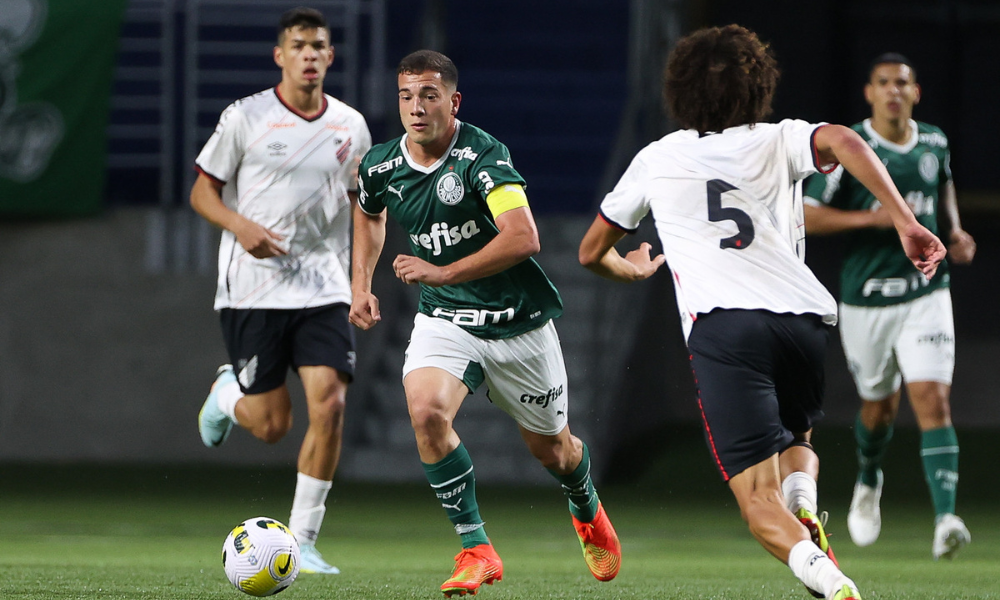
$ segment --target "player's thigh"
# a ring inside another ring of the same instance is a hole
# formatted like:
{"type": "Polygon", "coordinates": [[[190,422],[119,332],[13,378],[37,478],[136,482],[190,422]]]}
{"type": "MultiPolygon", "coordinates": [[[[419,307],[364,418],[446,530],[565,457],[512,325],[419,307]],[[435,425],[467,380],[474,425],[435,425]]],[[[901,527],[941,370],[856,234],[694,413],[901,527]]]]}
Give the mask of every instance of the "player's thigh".
{"type": "Polygon", "coordinates": [[[859,395],[865,401],[875,401],[884,399],[900,388],[902,376],[897,360],[896,351],[905,310],[901,304],[883,307],[865,307],[840,304],[839,328],[841,340],[846,360],[859,395]]]}
{"type": "Polygon", "coordinates": [[[414,319],[414,325],[406,351],[402,371],[403,381],[411,414],[427,405],[440,405],[453,414],[457,409],[465,395],[474,392],[483,382],[485,378],[482,363],[484,349],[483,341],[470,334],[451,322],[418,313],[414,319]]]}
{"type": "MultiPolygon", "coordinates": [[[[289,331],[293,366],[302,378],[302,367],[328,367],[313,371],[312,383],[317,386],[306,386],[307,398],[312,387],[319,393],[324,388],[339,388],[352,381],[356,364],[355,340],[353,328],[348,321],[349,306],[342,303],[302,309],[293,311],[289,331]]],[[[303,379],[304,387],[307,380],[303,379]]]]}
{"type": "Polygon", "coordinates": [[[227,309],[220,310],[220,321],[225,345],[242,391],[247,395],[259,395],[283,387],[292,361],[292,355],[289,335],[290,311],[267,309],[227,309]]]}
{"type": "Polygon", "coordinates": [[[725,480],[785,449],[794,439],[793,434],[782,425],[774,378],[774,345],[778,343],[765,317],[767,311],[716,310],[706,315],[700,315],[693,327],[688,342],[690,355],[707,442],[714,461],[725,480]]]}
{"type": "Polygon", "coordinates": [[[955,362],[955,335],[951,297],[949,289],[941,289],[909,302],[909,310],[906,318],[902,324],[896,351],[897,358],[903,377],[908,383],[919,382],[935,382],[951,385],[955,362]]]}
{"type": "Polygon", "coordinates": [[[554,324],[551,320],[539,328],[512,338],[486,341],[488,349],[483,359],[490,400],[511,416],[524,430],[544,436],[555,436],[565,429],[568,421],[568,385],[566,369],[559,338],[554,324]]]}

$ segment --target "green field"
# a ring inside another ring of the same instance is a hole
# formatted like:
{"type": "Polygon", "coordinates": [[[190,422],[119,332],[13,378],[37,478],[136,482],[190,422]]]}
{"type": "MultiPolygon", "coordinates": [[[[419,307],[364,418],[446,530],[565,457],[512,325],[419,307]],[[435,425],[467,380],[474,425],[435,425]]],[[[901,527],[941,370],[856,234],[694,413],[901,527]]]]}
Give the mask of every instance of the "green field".
{"type": "MultiPolygon", "coordinates": [[[[169,468],[19,466],[0,467],[0,563],[7,569],[0,581],[0,598],[40,600],[83,598],[180,600],[248,598],[230,586],[220,564],[220,549],[227,531],[245,518],[262,515],[286,519],[294,475],[289,471],[217,470],[169,468]]],[[[480,484],[480,502],[489,532],[505,564],[504,580],[478,594],[483,600],[555,598],[578,599],[810,599],[786,567],[769,557],[750,537],[724,487],[707,468],[686,486],[654,485],[648,476],[604,486],[601,495],[623,541],[623,568],[617,580],[597,583],[587,572],[563,500],[556,487],[503,488],[480,484]]],[[[282,599],[438,599],[440,583],[448,576],[459,544],[447,521],[426,487],[339,483],[334,486],[319,549],[344,572],[338,576],[301,575],[282,599]]],[[[1000,519],[993,501],[964,505],[961,511],[973,534],[973,543],[953,562],[933,562],[930,557],[931,520],[924,496],[886,499],[883,536],[875,546],[861,550],[850,543],[844,522],[848,498],[842,494],[830,503],[832,542],[845,571],[857,581],[866,599],[1000,598],[1000,519]]]]}

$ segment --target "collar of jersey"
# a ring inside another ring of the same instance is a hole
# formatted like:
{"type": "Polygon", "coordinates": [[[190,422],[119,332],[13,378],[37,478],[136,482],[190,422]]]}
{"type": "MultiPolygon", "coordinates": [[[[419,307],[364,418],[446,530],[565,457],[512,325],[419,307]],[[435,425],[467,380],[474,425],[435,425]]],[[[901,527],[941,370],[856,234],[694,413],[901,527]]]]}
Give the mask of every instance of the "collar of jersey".
{"type": "Polygon", "coordinates": [[[281,104],[288,110],[300,118],[308,122],[312,122],[318,119],[324,115],[328,107],[328,103],[325,93],[323,96],[323,101],[322,108],[315,114],[311,116],[307,116],[285,101],[280,92],[277,85],[273,89],[276,96],[281,104]]]}
{"type": "Polygon", "coordinates": [[[432,173],[440,167],[449,156],[456,143],[459,136],[462,124],[458,119],[455,119],[456,126],[456,130],[450,143],[444,154],[434,163],[429,166],[423,166],[415,162],[411,157],[406,146],[406,141],[409,134],[405,134],[401,137],[400,144],[402,154],[411,169],[426,174],[432,173]]]}
{"type": "Polygon", "coordinates": [[[897,144],[887,140],[877,133],[871,125],[871,118],[863,120],[863,126],[867,134],[878,142],[879,146],[891,150],[900,154],[905,154],[912,150],[917,144],[919,139],[918,126],[916,122],[912,119],[909,120],[909,126],[911,130],[911,134],[910,138],[905,145],[897,144]]]}

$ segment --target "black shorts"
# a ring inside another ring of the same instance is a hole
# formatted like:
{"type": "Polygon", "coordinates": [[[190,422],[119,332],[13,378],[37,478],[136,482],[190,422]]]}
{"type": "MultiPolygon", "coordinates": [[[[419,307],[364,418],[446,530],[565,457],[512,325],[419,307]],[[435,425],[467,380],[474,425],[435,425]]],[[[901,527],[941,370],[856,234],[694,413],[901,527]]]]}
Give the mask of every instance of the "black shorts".
{"type": "Polygon", "coordinates": [[[329,366],[353,379],[356,357],[354,349],[354,332],[348,321],[349,305],[340,303],[331,305],[301,309],[221,309],[220,318],[225,344],[242,390],[245,394],[255,394],[267,392],[283,385],[290,367],[296,370],[303,366],[329,366]]]}
{"type": "Polygon", "coordinates": [[[777,314],[762,310],[717,310],[697,318],[689,337],[688,345],[707,442],[717,467],[725,480],[787,448],[797,434],[806,432],[823,416],[824,366],[830,328],[817,315],[777,314]]]}

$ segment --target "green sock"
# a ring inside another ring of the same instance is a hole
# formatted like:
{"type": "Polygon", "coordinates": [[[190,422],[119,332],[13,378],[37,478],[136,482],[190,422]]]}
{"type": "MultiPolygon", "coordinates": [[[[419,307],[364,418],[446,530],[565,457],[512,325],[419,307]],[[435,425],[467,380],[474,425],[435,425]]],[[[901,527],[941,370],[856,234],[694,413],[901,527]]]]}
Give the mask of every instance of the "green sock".
{"type": "Polygon", "coordinates": [[[936,516],[955,512],[958,475],[959,446],[954,427],[949,426],[922,432],[921,441],[921,457],[927,482],[929,487],[936,516]]]}
{"type": "Polygon", "coordinates": [[[478,545],[489,543],[479,512],[475,491],[475,478],[471,458],[461,442],[458,447],[439,462],[432,464],[422,463],[428,480],[460,537],[464,548],[471,548],[478,545]]]}
{"type": "Polygon", "coordinates": [[[561,475],[551,470],[548,471],[560,482],[564,494],[568,499],[570,513],[580,521],[586,523],[591,521],[595,518],[599,502],[598,496],[590,475],[590,459],[589,450],[584,442],[581,462],[572,472],[566,475],[561,475]]]}
{"type": "Polygon", "coordinates": [[[883,458],[893,434],[893,426],[889,425],[875,430],[869,430],[863,425],[859,412],[855,425],[855,437],[857,445],[857,454],[859,469],[858,481],[873,488],[877,485],[878,472],[880,471],[883,458]]]}

